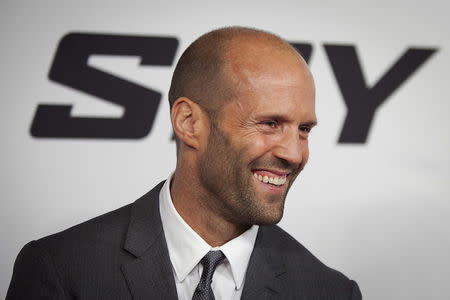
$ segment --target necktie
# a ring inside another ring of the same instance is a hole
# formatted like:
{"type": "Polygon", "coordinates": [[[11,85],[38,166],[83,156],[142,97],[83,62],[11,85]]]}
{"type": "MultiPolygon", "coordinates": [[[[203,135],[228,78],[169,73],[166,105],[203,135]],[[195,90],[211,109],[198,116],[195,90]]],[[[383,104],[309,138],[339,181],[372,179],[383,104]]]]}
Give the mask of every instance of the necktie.
{"type": "Polygon", "coordinates": [[[215,298],[211,286],[212,279],[214,272],[216,268],[222,261],[225,257],[221,250],[216,251],[210,251],[202,258],[201,262],[203,266],[203,270],[199,284],[197,286],[192,298],[192,300],[214,300],[215,298]]]}

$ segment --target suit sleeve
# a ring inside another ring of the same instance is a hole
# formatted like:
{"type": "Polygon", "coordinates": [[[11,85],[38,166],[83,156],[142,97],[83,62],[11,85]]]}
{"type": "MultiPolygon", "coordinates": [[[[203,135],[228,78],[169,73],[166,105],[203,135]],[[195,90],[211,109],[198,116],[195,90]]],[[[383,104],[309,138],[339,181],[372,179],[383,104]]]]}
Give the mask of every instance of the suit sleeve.
{"type": "Polygon", "coordinates": [[[358,285],[355,281],[352,280],[352,292],[350,300],[362,300],[362,295],[358,285]]]}
{"type": "Polygon", "coordinates": [[[68,299],[65,293],[51,257],[36,241],[32,241],[23,247],[15,261],[11,282],[7,293],[6,300],[31,299],[68,299]]]}

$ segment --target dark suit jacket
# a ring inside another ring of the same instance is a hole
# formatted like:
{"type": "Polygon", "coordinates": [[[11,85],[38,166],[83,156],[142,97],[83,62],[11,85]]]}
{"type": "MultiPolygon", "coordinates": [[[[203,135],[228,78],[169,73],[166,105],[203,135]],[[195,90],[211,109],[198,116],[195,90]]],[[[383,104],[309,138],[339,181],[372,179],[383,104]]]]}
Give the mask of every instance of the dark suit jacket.
{"type": "MultiPolygon", "coordinates": [[[[177,295],[173,273],[159,213],[159,192],[163,183],[159,183],[154,189],[131,204],[61,232],[27,244],[21,251],[16,260],[12,278],[6,299],[108,299],[176,299],[177,295]]],[[[302,299],[306,300],[321,299],[333,300],[344,299],[361,299],[361,294],[356,283],[338,272],[325,266],[300,244],[289,235],[277,226],[261,226],[259,230],[247,272],[241,299],[302,299]]]]}

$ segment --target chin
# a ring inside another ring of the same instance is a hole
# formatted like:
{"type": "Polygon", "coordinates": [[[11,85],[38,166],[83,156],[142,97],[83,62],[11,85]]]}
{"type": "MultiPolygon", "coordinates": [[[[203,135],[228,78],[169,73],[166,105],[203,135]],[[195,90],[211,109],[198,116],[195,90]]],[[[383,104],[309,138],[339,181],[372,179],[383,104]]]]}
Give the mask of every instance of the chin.
{"type": "Polygon", "coordinates": [[[262,215],[260,215],[254,218],[254,220],[253,224],[256,225],[274,225],[280,222],[283,216],[283,208],[282,208],[278,210],[280,211],[274,212],[273,210],[262,215]]]}

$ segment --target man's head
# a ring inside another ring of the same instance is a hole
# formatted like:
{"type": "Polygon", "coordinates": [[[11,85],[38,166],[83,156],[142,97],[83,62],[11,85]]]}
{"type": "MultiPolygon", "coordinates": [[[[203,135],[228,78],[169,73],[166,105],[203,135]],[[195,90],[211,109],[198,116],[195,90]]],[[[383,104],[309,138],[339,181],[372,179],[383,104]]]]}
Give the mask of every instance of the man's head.
{"type": "Polygon", "coordinates": [[[177,170],[182,169],[184,174],[189,174],[193,193],[202,199],[202,204],[215,215],[235,224],[276,224],[282,217],[285,198],[288,190],[308,160],[308,133],[316,122],[314,103],[315,93],[313,79],[305,62],[291,46],[275,35],[248,28],[232,27],[213,31],[197,39],[183,54],[175,70],[169,95],[173,128],[177,136],[177,170]]]}

